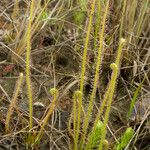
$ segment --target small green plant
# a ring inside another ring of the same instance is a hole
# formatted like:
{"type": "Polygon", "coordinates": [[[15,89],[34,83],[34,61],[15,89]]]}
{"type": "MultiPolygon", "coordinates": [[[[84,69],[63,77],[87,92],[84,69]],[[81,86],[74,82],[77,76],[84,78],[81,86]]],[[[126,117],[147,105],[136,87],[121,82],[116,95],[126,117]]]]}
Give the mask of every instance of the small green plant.
{"type": "Polygon", "coordinates": [[[85,13],[82,11],[75,11],[74,14],[73,19],[74,17],[74,21],[77,25],[81,26],[82,25],[84,20],[85,20],[85,13]]]}
{"type": "Polygon", "coordinates": [[[102,10],[101,1],[99,1],[101,0],[97,1],[97,5],[96,18],[97,18],[96,21],[94,28],[94,50],[95,54],[98,47],[98,43],[97,42],[99,38],[98,36],[101,25],[101,21],[102,17],[101,18],[102,14],[102,10]]]}
{"type": "Polygon", "coordinates": [[[80,7],[78,11],[77,9],[73,14],[74,23],[78,25],[78,26],[82,26],[84,21],[86,17],[87,6],[88,2],[87,0],[79,0],[77,1],[77,5],[81,6],[80,7]]]}
{"type": "Polygon", "coordinates": [[[98,121],[98,122],[95,129],[89,133],[88,137],[88,141],[86,145],[85,150],[91,150],[98,146],[101,136],[103,124],[101,121],[98,121]]]}
{"type": "Polygon", "coordinates": [[[41,15],[41,20],[48,19],[48,12],[45,10],[44,10],[41,15]]]}
{"type": "Polygon", "coordinates": [[[127,146],[134,134],[134,130],[130,127],[128,128],[127,128],[125,132],[122,136],[119,142],[120,143],[117,143],[115,150],[122,150],[127,146]]]}
{"type": "Polygon", "coordinates": [[[77,0],[79,5],[80,5],[82,10],[86,10],[87,9],[87,5],[88,1],[86,0],[77,0]]]}

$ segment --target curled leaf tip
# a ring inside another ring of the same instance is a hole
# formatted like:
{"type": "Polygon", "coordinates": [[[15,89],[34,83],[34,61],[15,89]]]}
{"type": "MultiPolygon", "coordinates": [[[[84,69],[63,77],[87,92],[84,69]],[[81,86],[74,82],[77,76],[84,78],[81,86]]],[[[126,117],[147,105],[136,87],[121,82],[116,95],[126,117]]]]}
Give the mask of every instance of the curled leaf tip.
{"type": "Polygon", "coordinates": [[[113,71],[117,71],[118,69],[117,65],[114,63],[113,62],[110,66],[110,67],[113,71]]]}
{"type": "Polygon", "coordinates": [[[56,95],[57,97],[58,93],[58,90],[55,88],[51,88],[50,91],[51,96],[52,95],[56,95]]]}
{"type": "Polygon", "coordinates": [[[126,40],[123,38],[120,39],[120,44],[125,44],[126,40]]]}
{"type": "Polygon", "coordinates": [[[82,92],[80,90],[76,90],[78,91],[75,91],[74,95],[75,93],[75,96],[80,97],[82,97],[82,92]]]}
{"type": "Polygon", "coordinates": [[[105,149],[109,147],[109,142],[105,139],[103,142],[105,149]]]}
{"type": "Polygon", "coordinates": [[[22,78],[23,77],[23,73],[20,73],[20,77],[22,78]]]}

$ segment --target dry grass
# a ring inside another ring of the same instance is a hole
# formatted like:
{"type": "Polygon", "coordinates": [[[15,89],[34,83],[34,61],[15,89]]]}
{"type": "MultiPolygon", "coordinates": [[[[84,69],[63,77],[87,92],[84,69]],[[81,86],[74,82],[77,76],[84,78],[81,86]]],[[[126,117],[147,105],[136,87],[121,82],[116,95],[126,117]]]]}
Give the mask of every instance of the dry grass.
{"type": "MultiPolygon", "coordinates": [[[[34,1],[32,18],[30,9],[31,3],[27,0],[17,0],[13,1],[7,0],[0,2],[0,100],[0,148],[28,149],[34,142],[38,135],[40,135],[41,142],[37,144],[37,149],[51,148],[52,150],[63,149],[78,149],[79,140],[83,139],[85,146],[88,141],[88,134],[92,129],[96,117],[102,105],[102,100],[106,91],[110,91],[107,87],[108,83],[111,83],[111,73],[110,64],[115,61],[119,39],[123,37],[126,39],[126,44],[123,50],[121,59],[122,61],[117,80],[118,84],[114,87],[116,91],[111,105],[110,120],[105,122],[105,114],[102,114],[98,119],[106,123],[105,125],[107,132],[105,141],[108,141],[109,149],[113,149],[126,129],[131,126],[134,130],[134,135],[128,144],[125,149],[129,149],[146,150],[150,148],[149,142],[150,122],[150,109],[147,105],[146,99],[150,99],[150,22],[150,0],[145,0],[141,1],[135,0],[125,0],[121,1],[117,0],[113,0],[109,2],[108,13],[105,17],[106,1],[95,1],[96,4],[91,15],[92,0],[87,3],[83,0],[52,0],[54,1],[46,0],[34,1]],[[26,76],[30,76],[31,83],[28,81],[28,93],[26,82],[22,82],[22,86],[16,91],[16,84],[19,79],[20,71],[26,76]],[[76,100],[77,109],[72,114],[73,104],[73,93],[80,88],[82,96],[82,101],[76,100]],[[97,64],[98,49],[99,45],[102,52],[102,60],[97,69],[97,76],[94,84],[95,69],[97,64]],[[54,97],[49,94],[49,89],[54,88],[59,90],[59,95],[54,105],[53,101],[54,97]],[[33,102],[31,102],[33,106],[33,114],[28,111],[29,105],[27,96],[31,90],[33,97],[33,102]],[[92,98],[92,109],[88,112],[89,98],[94,88],[94,95],[92,98]],[[142,84],[136,96],[136,102],[129,108],[131,102],[141,82],[142,84]],[[27,62],[26,55],[27,45],[31,52],[27,62]],[[28,140],[29,127],[32,133],[30,146],[28,140]],[[47,113],[47,119],[42,127],[42,122],[47,113]],[[127,114],[130,108],[131,117],[127,118],[127,114]],[[24,69],[26,65],[30,68],[30,72],[24,69]],[[74,133],[76,134],[76,145],[74,142],[74,133]],[[49,115],[48,110],[48,109],[55,105],[51,110],[49,115]],[[6,126],[10,131],[4,132],[6,126]],[[5,116],[10,113],[9,120],[5,116]],[[73,116],[77,116],[76,120],[72,120],[73,116]],[[78,121],[78,126],[73,125],[78,121]],[[87,125],[84,124],[87,119],[87,125]],[[77,132],[73,131],[77,128],[77,132]],[[15,98],[11,100],[14,95],[15,98]],[[13,107],[13,113],[11,112],[13,107]],[[86,117],[88,113],[88,119],[86,117]]],[[[104,110],[108,108],[106,104],[104,110]]]]}

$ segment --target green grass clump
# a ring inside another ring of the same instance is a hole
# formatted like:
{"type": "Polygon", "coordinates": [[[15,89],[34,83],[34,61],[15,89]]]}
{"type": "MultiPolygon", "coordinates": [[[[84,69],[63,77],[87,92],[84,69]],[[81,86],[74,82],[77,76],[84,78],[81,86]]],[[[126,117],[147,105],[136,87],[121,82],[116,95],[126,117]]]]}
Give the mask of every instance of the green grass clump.
{"type": "Polygon", "coordinates": [[[103,124],[101,121],[98,121],[98,122],[95,129],[89,133],[88,137],[88,141],[86,145],[85,150],[91,150],[97,147],[99,143],[101,136],[103,124]]]}

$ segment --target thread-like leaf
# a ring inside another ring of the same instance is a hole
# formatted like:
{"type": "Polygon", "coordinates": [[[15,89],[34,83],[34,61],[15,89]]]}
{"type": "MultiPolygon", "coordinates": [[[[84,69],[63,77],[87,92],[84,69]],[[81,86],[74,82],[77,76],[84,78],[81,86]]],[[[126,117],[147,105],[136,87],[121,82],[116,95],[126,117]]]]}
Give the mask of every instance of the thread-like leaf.
{"type": "Polygon", "coordinates": [[[100,41],[99,45],[97,57],[96,66],[95,72],[94,79],[93,89],[91,94],[90,97],[88,108],[85,120],[84,119],[83,132],[82,140],[81,143],[82,141],[81,146],[81,150],[84,144],[87,130],[89,123],[90,116],[93,109],[93,100],[94,102],[97,86],[98,81],[99,77],[99,73],[102,59],[103,48],[104,34],[104,33],[106,25],[106,20],[109,8],[109,0],[108,0],[106,4],[105,11],[102,21],[102,27],[99,39],[99,43],[100,41]]]}
{"type": "Polygon", "coordinates": [[[82,92],[78,90],[78,92],[77,90],[74,94],[73,101],[74,105],[73,103],[73,125],[74,129],[73,127],[74,131],[74,148],[77,149],[78,149],[77,145],[78,147],[78,141],[80,129],[80,121],[81,117],[80,119],[81,116],[79,114],[79,110],[77,108],[81,107],[82,109],[82,106],[79,106],[78,100],[79,101],[81,101],[82,97],[82,92]]]}
{"type": "Polygon", "coordinates": [[[90,132],[88,138],[88,142],[86,146],[85,150],[91,150],[96,147],[99,143],[101,135],[103,123],[100,121],[99,120],[96,126],[95,130],[90,132]]]}
{"type": "Polygon", "coordinates": [[[144,81],[145,81],[145,77],[139,85],[135,92],[130,104],[130,106],[127,116],[128,120],[130,118],[134,108],[134,106],[136,102],[137,98],[142,86],[144,81]]]}
{"type": "Polygon", "coordinates": [[[31,55],[30,57],[31,49],[31,32],[32,22],[33,16],[34,4],[34,0],[31,1],[30,10],[30,15],[28,25],[27,34],[26,41],[27,45],[26,54],[26,79],[27,89],[27,93],[29,101],[29,129],[31,130],[33,126],[33,118],[32,120],[33,114],[33,105],[32,90],[31,85],[30,70],[30,63],[31,57],[30,59],[31,55]]]}
{"type": "Polygon", "coordinates": [[[40,140],[42,136],[44,128],[46,125],[50,116],[54,110],[55,108],[58,95],[58,90],[56,88],[52,88],[51,90],[50,88],[50,93],[53,97],[53,101],[49,104],[48,109],[48,111],[45,117],[41,122],[40,124],[41,128],[37,136],[36,137],[34,142],[33,145],[37,144],[40,140]]]}
{"type": "Polygon", "coordinates": [[[16,87],[13,98],[11,101],[7,114],[5,124],[5,129],[7,133],[9,130],[9,124],[11,116],[13,112],[13,110],[16,104],[18,94],[21,87],[21,85],[23,78],[23,73],[20,73],[20,75],[18,81],[16,85],[16,87]]]}
{"type": "MultiPolygon", "coordinates": [[[[105,102],[106,104],[106,100],[108,99],[107,106],[104,119],[104,125],[102,131],[101,142],[100,140],[99,150],[102,150],[103,148],[103,141],[105,140],[106,132],[106,127],[109,117],[110,110],[112,101],[113,100],[113,96],[115,91],[115,88],[116,84],[119,71],[121,58],[122,50],[123,47],[125,42],[125,41],[126,40],[121,38],[119,43],[118,52],[117,50],[117,55],[115,63],[113,63],[110,65],[110,69],[111,68],[113,72],[112,73],[111,79],[109,84],[108,89],[106,92],[105,97],[106,99],[104,99],[105,101],[103,103],[105,102]]],[[[98,113],[98,117],[100,117],[100,113],[101,114],[103,110],[100,107],[100,112],[98,113]]],[[[98,118],[97,117],[95,121],[97,121],[98,118]]],[[[104,104],[101,105],[104,107],[104,104]]]]}

